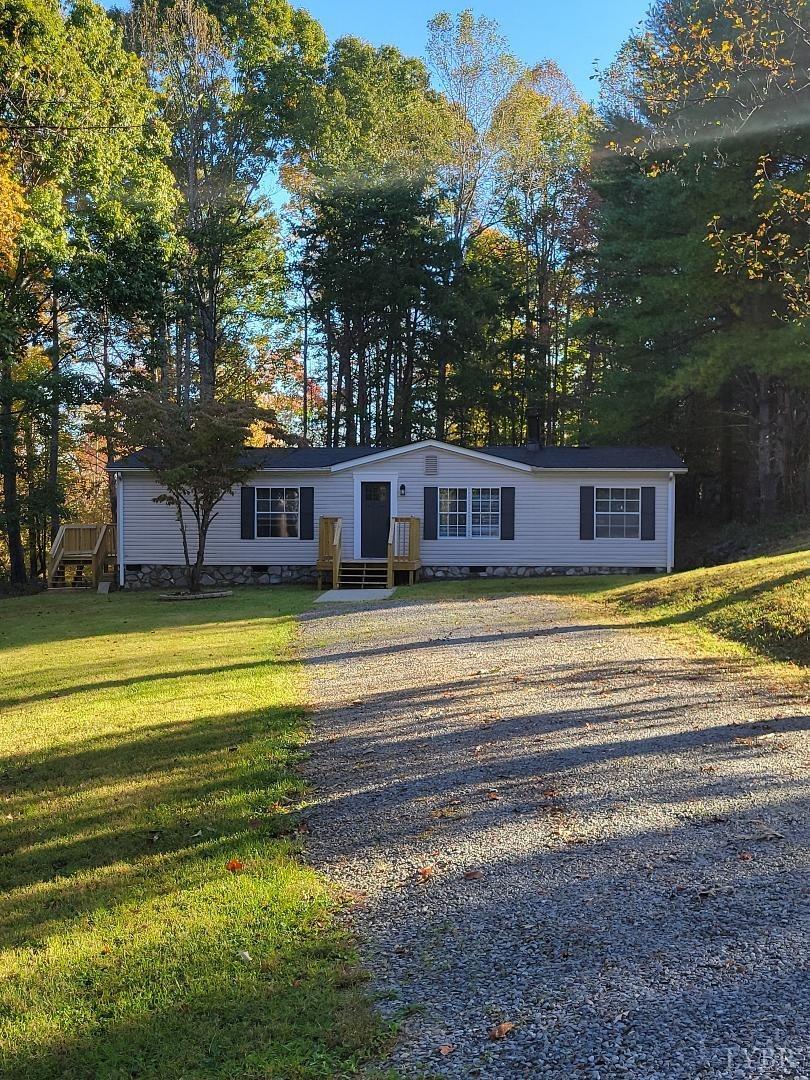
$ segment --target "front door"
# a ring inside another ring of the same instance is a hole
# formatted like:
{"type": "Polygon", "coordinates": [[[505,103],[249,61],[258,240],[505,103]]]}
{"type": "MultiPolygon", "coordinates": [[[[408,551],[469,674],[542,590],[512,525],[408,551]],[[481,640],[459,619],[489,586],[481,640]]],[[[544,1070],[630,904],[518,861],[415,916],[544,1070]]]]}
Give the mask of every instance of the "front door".
{"type": "Polygon", "coordinates": [[[386,558],[390,521],[390,513],[391,493],[390,482],[374,482],[361,482],[361,557],[365,559],[386,558]]]}

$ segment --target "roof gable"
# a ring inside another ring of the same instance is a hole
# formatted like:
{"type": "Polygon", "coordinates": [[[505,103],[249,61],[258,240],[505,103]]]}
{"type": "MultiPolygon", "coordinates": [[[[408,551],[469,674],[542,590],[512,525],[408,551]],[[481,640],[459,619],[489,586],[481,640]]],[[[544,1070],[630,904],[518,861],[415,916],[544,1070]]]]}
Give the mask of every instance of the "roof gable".
{"type": "Polygon", "coordinates": [[[500,457],[495,453],[486,448],[474,449],[462,447],[435,440],[424,440],[419,442],[389,449],[380,450],[361,460],[352,460],[336,464],[331,467],[331,472],[339,472],[373,460],[375,462],[398,457],[418,450],[433,449],[450,452],[458,455],[491,462],[496,461],[506,467],[523,471],[530,472],[532,467],[530,463],[500,457]]]}

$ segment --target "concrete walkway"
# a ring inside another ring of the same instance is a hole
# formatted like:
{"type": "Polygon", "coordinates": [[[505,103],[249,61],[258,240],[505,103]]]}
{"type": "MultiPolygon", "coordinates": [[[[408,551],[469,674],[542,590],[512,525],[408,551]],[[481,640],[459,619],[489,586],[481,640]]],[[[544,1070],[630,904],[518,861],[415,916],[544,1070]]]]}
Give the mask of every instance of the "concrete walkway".
{"type": "Polygon", "coordinates": [[[393,596],[394,589],[354,589],[344,588],[342,589],[332,589],[325,592],[316,598],[314,602],[320,604],[343,603],[367,603],[376,602],[388,599],[393,596]]]}

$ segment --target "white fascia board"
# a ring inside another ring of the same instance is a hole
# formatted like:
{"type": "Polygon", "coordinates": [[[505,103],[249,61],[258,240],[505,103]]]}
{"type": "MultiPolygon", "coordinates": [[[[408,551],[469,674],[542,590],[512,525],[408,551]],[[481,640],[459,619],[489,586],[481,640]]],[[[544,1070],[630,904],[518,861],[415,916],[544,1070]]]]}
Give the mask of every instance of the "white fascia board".
{"type": "Polygon", "coordinates": [[[349,461],[336,464],[331,467],[331,472],[338,472],[357,467],[369,463],[374,463],[418,450],[425,449],[433,449],[446,451],[482,461],[498,464],[521,471],[532,472],[532,466],[527,464],[500,457],[494,454],[486,453],[472,449],[460,447],[434,440],[426,440],[420,442],[401,447],[392,448],[349,461]]]}
{"type": "Polygon", "coordinates": [[[649,475],[657,475],[667,477],[671,474],[683,475],[688,473],[688,469],[684,467],[680,468],[646,468],[623,466],[599,467],[588,467],[584,466],[576,468],[568,467],[553,467],[533,466],[531,470],[539,474],[548,473],[565,473],[575,476],[594,473],[635,473],[649,475]]]}

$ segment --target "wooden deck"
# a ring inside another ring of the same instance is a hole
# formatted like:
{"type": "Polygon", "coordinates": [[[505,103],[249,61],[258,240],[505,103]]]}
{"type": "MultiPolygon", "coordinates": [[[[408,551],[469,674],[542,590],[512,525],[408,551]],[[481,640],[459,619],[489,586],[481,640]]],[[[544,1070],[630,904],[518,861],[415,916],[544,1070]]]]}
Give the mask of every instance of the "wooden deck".
{"type": "Polygon", "coordinates": [[[112,582],[114,578],[117,546],[115,525],[107,523],[100,524],[70,523],[61,526],[51,548],[48,559],[47,582],[49,589],[98,589],[102,582],[112,582]]]}
{"type": "Polygon", "coordinates": [[[317,566],[319,590],[323,588],[324,578],[328,576],[334,588],[393,588],[398,571],[407,573],[410,585],[414,583],[416,574],[421,567],[421,524],[419,519],[414,517],[392,517],[390,525],[386,559],[346,559],[342,551],[342,518],[322,516],[319,520],[319,542],[317,566]]]}

